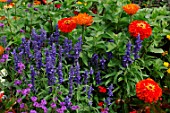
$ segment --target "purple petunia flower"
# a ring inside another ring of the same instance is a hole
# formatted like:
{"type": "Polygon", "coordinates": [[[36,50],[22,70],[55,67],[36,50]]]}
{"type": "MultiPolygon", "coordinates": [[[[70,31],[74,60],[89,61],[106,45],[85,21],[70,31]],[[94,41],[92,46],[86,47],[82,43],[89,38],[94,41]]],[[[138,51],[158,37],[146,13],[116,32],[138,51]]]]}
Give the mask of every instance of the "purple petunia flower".
{"type": "Polygon", "coordinates": [[[8,54],[3,54],[1,59],[0,57],[0,63],[6,62],[8,59],[9,55],[8,54]]]}
{"type": "Polygon", "coordinates": [[[18,94],[22,92],[22,90],[18,90],[16,91],[18,94]]]}
{"type": "Polygon", "coordinates": [[[41,100],[41,105],[46,105],[47,103],[48,102],[44,99],[41,100]]]}
{"type": "Polygon", "coordinates": [[[30,113],[36,113],[38,112],[34,110],[30,110],[30,113]]]}
{"type": "Polygon", "coordinates": [[[54,102],[50,104],[51,108],[55,108],[56,106],[56,104],[54,102]]]}
{"type": "Polygon", "coordinates": [[[78,105],[74,105],[76,106],[71,106],[71,110],[76,110],[80,108],[78,105]]]}
{"type": "Polygon", "coordinates": [[[22,84],[22,81],[20,80],[15,80],[14,83],[14,85],[18,85],[22,84]]]}
{"type": "Polygon", "coordinates": [[[26,32],[22,29],[20,29],[21,34],[22,33],[24,33],[26,32]]]}
{"type": "Polygon", "coordinates": [[[35,107],[40,108],[41,106],[42,105],[37,102],[34,102],[33,105],[35,107]]]}
{"type": "Polygon", "coordinates": [[[37,101],[37,97],[36,96],[32,96],[31,99],[32,102],[36,102],[37,101]]]}
{"type": "Polygon", "coordinates": [[[25,106],[25,104],[23,103],[22,104],[21,102],[20,107],[22,110],[25,106]]]}
{"type": "Polygon", "coordinates": [[[60,102],[60,106],[65,106],[66,105],[65,102],[60,102]]]}
{"type": "Polygon", "coordinates": [[[17,103],[20,103],[22,100],[22,98],[18,98],[17,101],[17,103]]]}
{"type": "Polygon", "coordinates": [[[2,23],[0,23],[0,27],[3,28],[4,26],[4,24],[2,23]]]}

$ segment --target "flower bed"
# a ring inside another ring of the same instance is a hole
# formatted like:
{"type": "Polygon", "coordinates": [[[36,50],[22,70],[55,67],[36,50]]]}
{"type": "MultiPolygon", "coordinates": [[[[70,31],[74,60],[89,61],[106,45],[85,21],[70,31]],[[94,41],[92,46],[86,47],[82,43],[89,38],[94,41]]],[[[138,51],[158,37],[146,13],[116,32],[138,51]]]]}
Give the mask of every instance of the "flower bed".
{"type": "Polygon", "coordinates": [[[166,6],[155,8],[142,8],[138,5],[125,0],[118,1],[116,0],[98,0],[70,1],[36,0],[32,2],[28,1],[3,0],[0,5],[1,9],[0,14],[0,71],[0,113],[81,113],[136,113],[166,113],[170,112],[170,101],[169,97],[170,79],[170,58],[168,53],[170,52],[170,29],[169,25],[170,21],[170,12],[166,6]]]}

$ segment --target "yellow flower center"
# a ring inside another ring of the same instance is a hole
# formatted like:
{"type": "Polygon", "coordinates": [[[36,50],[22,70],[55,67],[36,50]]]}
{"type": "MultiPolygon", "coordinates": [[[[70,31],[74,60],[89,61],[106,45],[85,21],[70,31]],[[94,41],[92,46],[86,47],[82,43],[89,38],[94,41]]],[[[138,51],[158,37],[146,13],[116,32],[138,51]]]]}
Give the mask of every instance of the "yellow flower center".
{"type": "Polygon", "coordinates": [[[72,22],[70,20],[68,20],[64,21],[64,23],[68,25],[72,22]]]}
{"type": "Polygon", "coordinates": [[[138,23],[137,26],[138,27],[142,27],[140,28],[144,29],[146,28],[146,24],[145,24],[141,22],[142,23],[138,23]]]}
{"type": "Polygon", "coordinates": [[[155,87],[153,84],[149,84],[145,87],[149,90],[154,91],[155,87]]]}

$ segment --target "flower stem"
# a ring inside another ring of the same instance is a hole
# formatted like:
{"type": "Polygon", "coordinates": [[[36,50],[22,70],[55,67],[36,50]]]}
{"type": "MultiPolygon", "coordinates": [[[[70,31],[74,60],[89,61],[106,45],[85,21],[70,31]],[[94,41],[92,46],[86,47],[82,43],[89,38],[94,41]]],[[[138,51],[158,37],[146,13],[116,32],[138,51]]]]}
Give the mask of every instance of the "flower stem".
{"type": "Polygon", "coordinates": [[[83,24],[82,29],[82,40],[84,41],[85,40],[84,35],[85,30],[85,26],[83,24]]]}

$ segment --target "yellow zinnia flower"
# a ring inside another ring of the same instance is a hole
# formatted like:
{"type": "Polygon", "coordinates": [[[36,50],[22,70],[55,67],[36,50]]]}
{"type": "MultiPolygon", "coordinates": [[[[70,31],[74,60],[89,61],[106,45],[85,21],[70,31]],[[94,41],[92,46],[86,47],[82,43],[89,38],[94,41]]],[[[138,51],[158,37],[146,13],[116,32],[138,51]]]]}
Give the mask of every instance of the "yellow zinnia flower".
{"type": "Polygon", "coordinates": [[[168,54],[168,51],[164,51],[162,54],[162,56],[164,56],[168,54]]]}
{"type": "Polygon", "coordinates": [[[170,39],[170,35],[167,35],[166,37],[169,41],[170,39]]]}
{"type": "Polygon", "coordinates": [[[167,71],[168,74],[170,74],[170,67],[167,71]]]}
{"type": "Polygon", "coordinates": [[[88,4],[86,3],[87,2],[83,3],[79,1],[75,3],[80,5],[83,4],[86,6],[88,4]]]}
{"type": "Polygon", "coordinates": [[[169,63],[168,62],[164,62],[164,64],[162,64],[166,67],[169,67],[169,63]]]}

